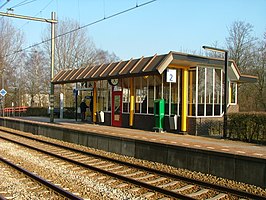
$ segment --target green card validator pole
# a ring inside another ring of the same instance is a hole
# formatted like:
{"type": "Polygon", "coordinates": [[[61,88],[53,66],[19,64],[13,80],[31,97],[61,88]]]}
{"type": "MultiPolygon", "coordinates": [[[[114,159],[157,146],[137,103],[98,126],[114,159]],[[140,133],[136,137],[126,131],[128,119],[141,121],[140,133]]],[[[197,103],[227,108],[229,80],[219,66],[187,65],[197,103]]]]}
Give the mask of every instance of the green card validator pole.
{"type": "Polygon", "coordinates": [[[162,132],[164,128],[165,111],[165,100],[163,99],[157,99],[155,100],[154,101],[154,111],[155,125],[154,130],[157,131],[162,132]]]}

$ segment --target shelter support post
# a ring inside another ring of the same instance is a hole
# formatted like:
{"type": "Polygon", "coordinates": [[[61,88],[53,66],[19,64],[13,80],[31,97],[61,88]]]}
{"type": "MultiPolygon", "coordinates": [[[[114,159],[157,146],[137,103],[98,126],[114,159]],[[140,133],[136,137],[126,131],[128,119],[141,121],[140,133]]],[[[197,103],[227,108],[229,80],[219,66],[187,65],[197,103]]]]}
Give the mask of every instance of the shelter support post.
{"type": "Polygon", "coordinates": [[[188,104],[187,100],[188,94],[188,69],[186,68],[182,70],[182,105],[181,122],[181,132],[187,132],[187,120],[188,104]]]}
{"type": "Polygon", "coordinates": [[[92,112],[93,123],[96,123],[96,119],[97,105],[97,88],[96,81],[94,81],[93,96],[93,114],[92,112]]]}
{"type": "Polygon", "coordinates": [[[134,87],[134,79],[132,78],[130,78],[130,113],[129,126],[131,127],[133,126],[134,114],[134,110],[135,100],[134,102],[135,98],[134,87]]]}

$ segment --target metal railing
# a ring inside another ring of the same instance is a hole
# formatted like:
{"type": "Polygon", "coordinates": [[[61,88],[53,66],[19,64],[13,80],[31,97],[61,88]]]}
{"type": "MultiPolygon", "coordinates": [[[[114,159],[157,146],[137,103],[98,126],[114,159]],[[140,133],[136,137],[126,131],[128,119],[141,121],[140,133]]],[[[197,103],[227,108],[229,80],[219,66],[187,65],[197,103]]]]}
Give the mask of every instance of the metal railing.
{"type": "Polygon", "coordinates": [[[7,117],[14,116],[19,116],[24,113],[26,113],[26,112],[28,108],[28,106],[21,106],[19,107],[8,107],[1,110],[2,116],[9,116],[7,117]]]}

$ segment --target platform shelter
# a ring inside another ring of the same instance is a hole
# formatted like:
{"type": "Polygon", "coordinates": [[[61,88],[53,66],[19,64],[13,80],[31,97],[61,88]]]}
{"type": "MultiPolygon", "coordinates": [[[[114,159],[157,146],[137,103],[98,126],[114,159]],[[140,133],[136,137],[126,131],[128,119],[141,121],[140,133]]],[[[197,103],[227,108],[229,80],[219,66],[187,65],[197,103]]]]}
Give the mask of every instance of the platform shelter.
{"type": "MultiPolygon", "coordinates": [[[[52,84],[86,83],[91,86],[91,90],[93,101],[93,123],[100,121],[97,117],[98,112],[104,113],[104,119],[102,123],[110,126],[125,127],[129,127],[146,130],[164,130],[177,133],[181,132],[193,134],[198,134],[197,122],[207,120],[221,120],[223,116],[224,76],[224,60],[170,51],[168,54],[159,55],[155,54],[154,56],[109,63],[104,63],[97,66],[89,66],[76,69],[64,70],[60,71],[52,80],[52,84]]],[[[230,60],[228,64],[228,109],[238,112],[237,93],[238,84],[242,82],[256,82],[256,77],[241,74],[234,61],[230,60]]]]}

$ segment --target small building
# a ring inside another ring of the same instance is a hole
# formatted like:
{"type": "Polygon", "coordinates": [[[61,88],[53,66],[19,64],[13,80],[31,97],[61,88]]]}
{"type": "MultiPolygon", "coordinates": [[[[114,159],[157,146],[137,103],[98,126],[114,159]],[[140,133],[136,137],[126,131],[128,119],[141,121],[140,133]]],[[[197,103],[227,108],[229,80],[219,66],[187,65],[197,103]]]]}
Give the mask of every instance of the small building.
{"type": "MultiPolygon", "coordinates": [[[[97,118],[96,113],[102,111],[104,114],[104,125],[123,127],[130,127],[138,129],[149,130],[159,129],[175,133],[184,132],[191,134],[200,134],[198,124],[206,120],[218,120],[223,118],[224,74],[224,60],[170,51],[168,54],[145,57],[110,63],[104,63],[98,66],[90,66],[77,69],[65,70],[60,71],[52,80],[53,84],[79,83],[84,82],[91,86],[93,102],[93,122],[97,123],[97,118]]],[[[234,61],[230,60],[228,64],[228,109],[238,112],[237,95],[237,88],[239,83],[244,82],[256,82],[256,77],[241,74],[234,61]]]]}

